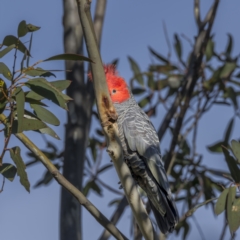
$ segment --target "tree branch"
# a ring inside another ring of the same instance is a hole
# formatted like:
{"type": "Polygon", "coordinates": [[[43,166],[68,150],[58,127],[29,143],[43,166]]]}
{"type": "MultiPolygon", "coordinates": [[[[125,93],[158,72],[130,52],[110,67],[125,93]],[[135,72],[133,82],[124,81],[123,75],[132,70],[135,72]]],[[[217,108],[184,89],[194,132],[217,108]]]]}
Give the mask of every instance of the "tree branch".
{"type": "Polygon", "coordinates": [[[87,49],[89,57],[95,62],[91,64],[93,81],[99,116],[105,134],[107,139],[109,155],[112,159],[117,172],[120,179],[130,206],[131,206],[133,213],[141,231],[146,239],[154,239],[155,237],[154,229],[139,195],[134,181],[131,176],[130,170],[123,160],[122,148],[118,136],[118,129],[116,121],[117,119],[117,114],[111,101],[107,87],[102,61],[98,50],[96,37],[90,13],[90,9],[91,1],[87,0],[77,0],[79,15],[86,42],[87,49]]]}
{"type": "MultiPolygon", "coordinates": [[[[46,156],[42,151],[38,149],[38,148],[25,134],[21,133],[14,134],[42,163],[49,171],[60,185],[67,189],[78,201],[81,205],[85,207],[94,218],[115,237],[118,239],[127,239],[114,225],[114,224],[109,221],[81,192],[66,179],[58,170],[55,166],[46,156]]],[[[7,117],[3,114],[0,114],[0,120],[5,126],[7,117]]]]}
{"type": "MultiPolygon", "coordinates": [[[[125,196],[124,196],[118,205],[118,206],[110,220],[115,226],[119,220],[124,212],[125,208],[128,204],[128,202],[125,196]]],[[[106,240],[112,235],[105,229],[101,236],[100,236],[99,240],[106,240]]]]}
{"type": "Polygon", "coordinates": [[[195,85],[198,79],[202,61],[204,51],[209,38],[213,23],[216,15],[216,11],[219,3],[219,0],[215,0],[215,1],[212,7],[211,16],[207,18],[209,19],[208,26],[207,30],[202,29],[196,39],[189,66],[187,74],[186,74],[184,82],[185,82],[185,101],[181,109],[173,132],[173,136],[169,152],[168,153],[167,158],[165,162],[165,169],[169,170],[168,169],[171,164],[172,158],[175,148],[177,144],[178,136],[181,129],[184,117],[188,109],[189,105],[195,85]]]}

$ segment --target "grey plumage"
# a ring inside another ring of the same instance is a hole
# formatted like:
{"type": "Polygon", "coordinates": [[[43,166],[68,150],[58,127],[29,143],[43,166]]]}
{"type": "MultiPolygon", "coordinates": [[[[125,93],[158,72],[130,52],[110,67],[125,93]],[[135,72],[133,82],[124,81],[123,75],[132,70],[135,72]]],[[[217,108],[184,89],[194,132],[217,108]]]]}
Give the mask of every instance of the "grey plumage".
{"type": "Polygon", "coordinates": [[[160,229],[163,233],[172,232],[178,221],[178,213],[173,199],[164,167],[161,157],[158,137],[154,127],[147,116],[138,105],[132,95],[131,98],[121,103],[114,103],[118,116],[118,121],[119,135],[123,149],[124,157],[131,171],[133,178],[146,193],[150,201],[150,205],[160,229]]]}

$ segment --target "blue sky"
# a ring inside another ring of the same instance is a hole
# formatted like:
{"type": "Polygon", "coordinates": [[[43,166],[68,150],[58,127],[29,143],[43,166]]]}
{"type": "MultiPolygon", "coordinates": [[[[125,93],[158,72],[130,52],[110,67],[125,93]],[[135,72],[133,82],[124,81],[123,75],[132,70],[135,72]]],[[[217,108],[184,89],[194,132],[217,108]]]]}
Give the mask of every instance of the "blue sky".
{"type": "MultiPolygon", "coordinates": [[[[120,59],[118,70],[127,80],[133,76],[126,56],[131,56],[138,62],[143,72],[152,60],[147,47],[149,46],[161,53],[167,55],[168,49],[163,32],[162,21],[164,20],[168,29],[169,38],[173,43],[173,35],[176,31],[179,35],[183,33],[193,41],[197,30],[193,16],[193,0],[180,0],[125,1],[112,0],[108,2],[103,33],[101,50],[103,62],[107,63],[116,58],[120,59]]],[[[53,182],[47,187],[32,189],[29,195],[22,186],[16,177],[13,183],[6,181],[4,191],[0,195],[0,214],[1,240],[40,240],[44,239],[48,240],[58,239],[59,233],[59,204],[60,188],[58,184],[53,182]]],[[[23,20],[41,27],[41,31],[34,33],[32,53],[32,63],[63,52],[63,29],[62,25],[63,9],[62,1],[52,0],[35,1],[25,0],[17,1],[1,0],[0,17],[0,43],[6,35],[16,34],[18,23],[23,20]]],[[[197,150],[205,156],[205,164],[215,167],[226,169],[226,165],[221,155],[210,155],[205,146],[222,138],[224,129],[233,113],[233,109],[216,107],[200,121],[197,150]]],[[[224,50],[227,40],[227,33],[231,33],[234,38],[234,53],[239,54],[240,33],[239,28],[240,17],[239,12],[240,4],[238,0],[227,1],[223,0],[220,4],[213,30],[215,34],[216,46],[217,51],[224,50]]],[[[218,239],[220,234],[223,222],[222,216],[214,218],[211,208],[197,210],[195,216],[203,229],[206,239],[218,239]]],[[[83,239],[96,239],[102,233],[102,227],[84,209],[83,216],[83,239]]],[[[107,206],[113,195],[107,192],[105,198],[99,198],[92,192],[88,198],[109,218],[115,208],[107,206]]],[[[53,111],[61,120],[62,126],[54,128],[62,140],[54,142],[61,149],[64,143],[64,125],[67,113],[51,104],[53,111]]],[[[34,185],[42,176],[44,169],[42,165],[27,169],[30,182],[34,185]]],[[[128,210],[118,225],[125,234],[129,236],[129,226],[131,215],[128,210]]],[[[103,176],[103,180],[111,182],[113,187],[117,188],[118,178],[114,170],[103,176]]],[[[39,67],[50,69],[64,69],[64,62],[57,61],[43,64],[39,67]]],[[[26,133],[31,139],[37,143],[40,148],[46,147],[40,135],[26,133]]],[[[202,16],[204,16],[212,1],[202,1],[201,8],[202,16]]],[[[162,152],[169,146],[170,136],[166,135],[162,141],[161,146],[162,152]]],[[[162,120],[161,107],[153,122],[157,129],[162,120]]],[[[190,232],[189,239],[201,239],[193,223],[194,229],[190,232]]],[[[182,39],[184,56],[185,59],[190,48],[187,42],[182,39]]],[[[12,68],[13,52],[3,60],[12,68]]],[[[235,130],[239,128],[239,123],[236,122],[232,138],[239,138],[239,132],[235,130]]],[[[10,146],[22,146],[14,136],[11,140],[10,146]]],[[[64,73],[57,73],[57,79],[64,79],[64,73]]],[[[178,62],[173,50],[171,60],[178,62]]],[[[109,163],[109,157],[104,154],[104,162],[109,163]]],[[[23,150],[23,160],[28,160],[23,150]]],[[[24,37],[23,42],[28,41],[28,37],[24,37]]],[[[6,155],[6,159],[8,162],[10,156],[6,155]]],[[[173,235],[170,240],[176,239],[173,235]]]]}

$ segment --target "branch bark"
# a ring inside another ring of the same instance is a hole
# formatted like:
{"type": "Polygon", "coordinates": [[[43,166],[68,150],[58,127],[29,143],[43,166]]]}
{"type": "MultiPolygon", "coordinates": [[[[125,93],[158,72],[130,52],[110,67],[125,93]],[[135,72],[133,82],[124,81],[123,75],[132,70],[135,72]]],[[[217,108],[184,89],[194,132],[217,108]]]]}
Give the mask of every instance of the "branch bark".
{"type": "MultiPolygon", "coordinates": [[[[65,178],[58,170],[54,165],[46,156],[42,151],[38,149],[38,148],[25,134],[21,133],[18,133],[14,135],[36,156],[49,171],[53,176],[57,182],[73,195],[81,205],[85,207],[89,212],[104,228],[108,229],[115,238],[120,239],[127,239],[114,225],[114,224],[109,221],[80,191],[65,178]]],[[[0,114],[0,121],[5,125],[7,121],[7,119],[5,115],[4,114],[0,114]]]]}
{"type": "Polygon", "coordinates": [[[118,130],[116,121],[117,115],[110,98],[106,82],[105,75],[101,58],[98,50],[96,36],[93,29],[93,24],[91,18],[90,12],[91,0],[77,0],[79,15],[86,42],[87,49],[89,57],[95,62],[91,65],[92,71],[93,81],[98,110],[101,123],[105,134],[107,139],[108,146],[108,150],[109,154],[112,159],[117,172],[120,179],[130,206],[131,206],[133,213],[141,231],[145,238],[146,239],[155,239],[155,233],[151,222],[139,195],[137,188],[131,176],[129,169],[123,160],[122,148],[118,136],[118,130]]]}
{"type": "MultiPolygon", "coordinates": [[[[196,39],[190,62],[187,73],[184,80],[185,84],[181,93],[180,96],[185,96],[185,100],[182,106],[180,106],[180,112],[175,125],[171,145],[165,163],[165,168],[169,173],[169,167],[172,166],[171,160],[173,162],[174,151],[177,144],[178,138],[179,133],[181,129],[184,117],[188,109],[194,88],[199,77],[202,61],[203,56],[207,43],[209,39],[212,27],[216,14],[217,8],[220,0],[215,0],[214,4],[210,10],[210,13],[207,14],[208,18],[208,25],[207,30],[201,29],[196,39]]],[[[172,106],[176,106],[176,100],[172,106]]],[[[178,101],[179,103],[182,101],[178,101]]],[[[177,110],[177,108],[174,109],[177,110]]]]}

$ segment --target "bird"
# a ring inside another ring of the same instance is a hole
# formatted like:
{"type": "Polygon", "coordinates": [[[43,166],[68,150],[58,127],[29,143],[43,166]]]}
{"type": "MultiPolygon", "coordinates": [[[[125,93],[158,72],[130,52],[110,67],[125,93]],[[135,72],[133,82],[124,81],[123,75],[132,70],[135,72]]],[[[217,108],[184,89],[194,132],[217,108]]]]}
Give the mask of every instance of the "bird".
{"type": "Polygon", "coordinates": [[[166,234],[174,230],[179,220],[179,217],[176,205],[173,199],[167,176],[161,156],[159,139],[155,129],[149,118],[143,110],[139,106],[129,88],[124,78],[119,75],[114,65],[104,65],[105,76],[110,97],[118,115],[117,121],[120,141],[122,146],[124,159],[129,168],[133,178],[138,185],[144,190],[149,200],[149,203],[155,217],[158,227],[163,234],[166,234]]]}

